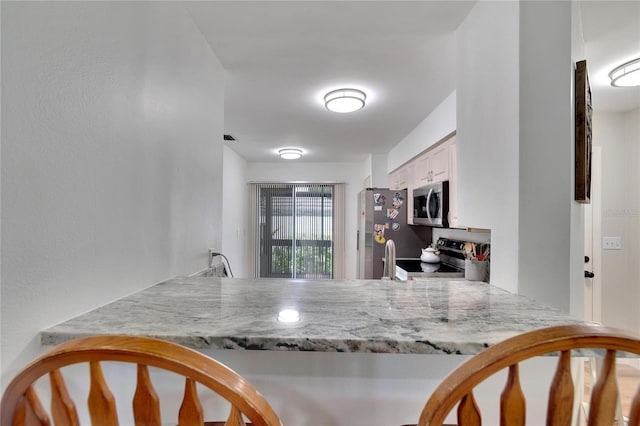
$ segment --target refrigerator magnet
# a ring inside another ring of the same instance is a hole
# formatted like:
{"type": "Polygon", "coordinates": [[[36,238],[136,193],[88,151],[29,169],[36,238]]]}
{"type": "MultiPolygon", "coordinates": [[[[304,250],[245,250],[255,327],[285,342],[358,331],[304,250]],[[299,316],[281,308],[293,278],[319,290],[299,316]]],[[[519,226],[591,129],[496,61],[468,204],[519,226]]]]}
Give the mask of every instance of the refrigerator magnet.
{"type": "Polygon", "coordinates": [[[404,199],[401,197],[400,193],[396,192],[394,195],[392,203],[393,207],[397,209],[398,208],[404,203],[404,199]]]}
{"type": "Polygon", "coordinates": [[[374,224],[374,238],[376,242],[380,244],[385,244],[386,240],[384,236],[385,232],[385,229],[388,229],[388,224],[374,224]]]}

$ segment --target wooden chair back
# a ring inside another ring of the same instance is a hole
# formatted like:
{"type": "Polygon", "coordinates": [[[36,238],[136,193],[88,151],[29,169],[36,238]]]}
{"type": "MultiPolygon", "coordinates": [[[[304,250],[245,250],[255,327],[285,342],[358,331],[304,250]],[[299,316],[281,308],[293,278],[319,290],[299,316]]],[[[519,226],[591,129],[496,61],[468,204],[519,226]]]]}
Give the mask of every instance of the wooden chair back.
{"type": "Polygon", "coordinates": [[[244,426],[243,414],[255,425],[271,426],[282,425],[280,420],[264,397],[244,378],[217,361],[196,351],[168,341],[142,337],[124,336],[96,336],[69,341],[52,348],[19,372],[5,390],[0,407],[0,425],[33,425],[42,426],[51,424],[50,415],[55,425],[79,425],[76,406],[67,389],[61,372],[62,367],[80,363],[89,363],[90,385],[87,407],[93,425],[110,426],[119,424],[114,397],[105,380],[101,366],[102,360],[137,364],[137,381],[132,403],[135,425],[160,426],[160,401],[151,381],[148,367],[154,367],[185,376],[185,388],[181,405],[176,417],[180,426],[202,426],[204,422],[202,407],[196,389],[196,383],[205,386],[228,401],[232,405],[226,424],[230,426],[244,426]],[[48,374],[51,387],[51,409],[47,411],[38,397],[34,384],[39,378],[48,374]]]}
{"type": "MultiPolygon", "coordinates": [[[[474,398],[473,389],[480,383],[498,371],[508,369],[507,381],[500,397],[500,425],[505,426],[525,425],[526,403],[519,379],[519,363],[529,358],[559,352],[557,368],[551,382],[547,405],[546,426],[571,425],[575,391],[571,373],[571,351],[577,349],[604,349],[604,361],[597,380],[592,390],[589,407],[588,426],[612,425],[619,399],[616,372],[616,355],[618,351],[640,355],[640,339],[617,330],[600,326],[580,325],[568,325],[541,329],[519,335],[499,343],[483,351],[462,364],[440,383],[423,408],[418,426],[440,426],[457,403],[457,420],[459,426],[481,425],[481,412],[474,398]]],[[[629,417],[629,426],[640,426],[640,386],[632,401],[629,417]]]]}

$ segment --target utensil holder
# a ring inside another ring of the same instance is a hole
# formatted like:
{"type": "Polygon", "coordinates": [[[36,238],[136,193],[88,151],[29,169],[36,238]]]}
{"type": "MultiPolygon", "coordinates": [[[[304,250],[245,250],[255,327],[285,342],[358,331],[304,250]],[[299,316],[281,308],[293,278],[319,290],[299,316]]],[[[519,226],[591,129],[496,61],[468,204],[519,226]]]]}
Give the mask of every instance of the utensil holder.
{"type": "Polygon", "coordinates": [[[482,281],[485,279],[487,271],[487,261],[479,261],[475,259],[465,259],[465,279],[472,281],[482,281]]]}

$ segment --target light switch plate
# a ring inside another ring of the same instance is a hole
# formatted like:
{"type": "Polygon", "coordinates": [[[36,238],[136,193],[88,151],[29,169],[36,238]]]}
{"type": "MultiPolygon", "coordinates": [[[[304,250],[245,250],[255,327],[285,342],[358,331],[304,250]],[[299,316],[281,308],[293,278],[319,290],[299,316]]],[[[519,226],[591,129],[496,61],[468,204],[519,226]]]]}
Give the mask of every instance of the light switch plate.
{"type": "Polygon", "coordinates": [[[622,237],[603,237],[603,243],[602,248],[605,250],[621,250],[622,248],[622,237]]]}

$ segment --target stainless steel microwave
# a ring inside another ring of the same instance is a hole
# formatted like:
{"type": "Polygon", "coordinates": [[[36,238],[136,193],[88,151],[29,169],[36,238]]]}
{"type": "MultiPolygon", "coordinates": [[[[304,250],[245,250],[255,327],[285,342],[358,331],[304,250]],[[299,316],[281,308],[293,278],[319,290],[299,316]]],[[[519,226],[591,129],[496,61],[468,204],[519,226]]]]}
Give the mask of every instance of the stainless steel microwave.
{"type": "Polygon", "coordinates": [[[413,223],[416,224],[440,227],[448,227],[449,201],[449,185],[448,181],[443,181],[430,184],[413,190],[413,204],[414,212],[413,223]]]}

